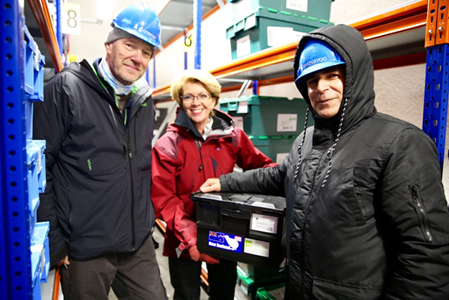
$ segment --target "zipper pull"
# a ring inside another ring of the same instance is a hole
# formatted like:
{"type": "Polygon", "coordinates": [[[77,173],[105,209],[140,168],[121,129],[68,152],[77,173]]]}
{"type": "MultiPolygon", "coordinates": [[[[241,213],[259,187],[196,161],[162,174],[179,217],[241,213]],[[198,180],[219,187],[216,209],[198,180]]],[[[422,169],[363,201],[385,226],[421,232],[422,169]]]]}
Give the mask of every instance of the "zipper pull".
{"type": "Polygon", "coordinates": [[[416,199],[414,200],[418,199],[417,187],[415,186],[413,186],[412,189],[412,195],[413,199],[416,199]]]}
{"type": "Polygon", "coordinates": [[[131,160],[132,158],[132,154],[131,147],[128,143],[128,155],[131,160]]]}
{"type": "Polygon", "coordinates": [[[201,164],[199,168],[199,170],[200,172],[203,168],[203,164],[201,164]]]}

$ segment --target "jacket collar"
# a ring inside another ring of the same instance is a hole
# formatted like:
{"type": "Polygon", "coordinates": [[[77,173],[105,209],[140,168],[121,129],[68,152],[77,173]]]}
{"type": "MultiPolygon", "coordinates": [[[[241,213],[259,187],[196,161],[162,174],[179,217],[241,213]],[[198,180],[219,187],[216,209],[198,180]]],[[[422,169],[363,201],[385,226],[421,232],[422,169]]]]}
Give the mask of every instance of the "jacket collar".
{"type": "MultiPolygon", "coordinates": [[[[226,135],[231,134],[234,130],[234,123],[231,117],[227,114],[217,109],[214,109],[215,115],[213,118],[213,123],[212,130],[209,136],[220,135],[226,135]]],[[[178,108],[178,113],[174,123],[175,126],[170,126],[166,131],[180,131],[177,129],[182,128],[186,131],[190,131],[195,137],[202,140],[203,138],[202,136],[186,113],[183,108],[178,108]]]]}

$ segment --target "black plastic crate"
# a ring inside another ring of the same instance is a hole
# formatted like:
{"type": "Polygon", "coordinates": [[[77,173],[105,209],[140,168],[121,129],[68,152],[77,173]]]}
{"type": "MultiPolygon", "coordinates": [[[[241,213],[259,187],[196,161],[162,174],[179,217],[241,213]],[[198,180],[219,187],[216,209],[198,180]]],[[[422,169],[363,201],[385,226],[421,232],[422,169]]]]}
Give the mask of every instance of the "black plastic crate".
{"type": "Polygon", "coordinates": [[[265,195],[226,193],[192,193],[191,200],[197,203],[198,250],[212,256],[241,262],[266,268],[278,269],[283,258],[282,241],[284,233],[284,224],[286,203],[283,197],[265,195]]]}

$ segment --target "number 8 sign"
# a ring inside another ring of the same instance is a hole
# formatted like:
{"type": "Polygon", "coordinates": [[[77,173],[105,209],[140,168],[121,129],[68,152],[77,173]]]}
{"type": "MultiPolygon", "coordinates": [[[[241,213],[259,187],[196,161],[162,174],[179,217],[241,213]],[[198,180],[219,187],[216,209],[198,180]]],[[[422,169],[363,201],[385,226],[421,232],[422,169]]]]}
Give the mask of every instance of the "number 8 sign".
{"type": "Polygon", "coordinates": [[[67,3],[63,3],[62,22],[62,32],[63,34],[67,34],[80,35],[81,34],[80,9],[80,5],[78,4],[69,3],[65,2],[67,3]]]}

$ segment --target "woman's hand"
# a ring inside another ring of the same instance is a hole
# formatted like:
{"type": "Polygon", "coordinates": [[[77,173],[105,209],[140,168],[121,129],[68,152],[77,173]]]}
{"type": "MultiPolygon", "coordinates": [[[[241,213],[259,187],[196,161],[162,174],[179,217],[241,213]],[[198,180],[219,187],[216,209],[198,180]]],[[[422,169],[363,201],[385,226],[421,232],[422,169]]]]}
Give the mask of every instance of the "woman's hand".
{"type": "Polygon", "coordinates": [[[203,261],[209,264],[215,264],[219,263],[219,259],[212,257],[206,254],[202,253],[199,252],[196,245],[194,245],[189,248],[189,254],[192,260],[195,261],[203,261]]]}

